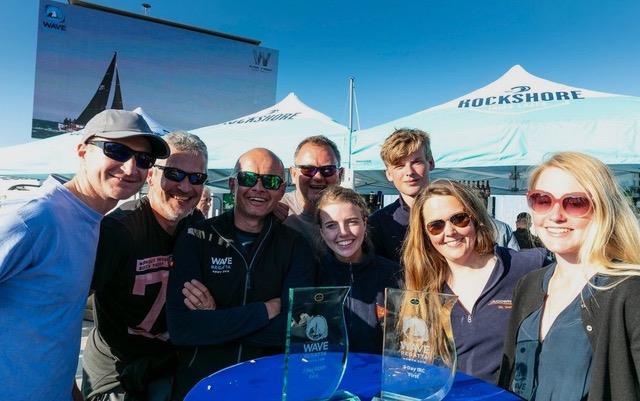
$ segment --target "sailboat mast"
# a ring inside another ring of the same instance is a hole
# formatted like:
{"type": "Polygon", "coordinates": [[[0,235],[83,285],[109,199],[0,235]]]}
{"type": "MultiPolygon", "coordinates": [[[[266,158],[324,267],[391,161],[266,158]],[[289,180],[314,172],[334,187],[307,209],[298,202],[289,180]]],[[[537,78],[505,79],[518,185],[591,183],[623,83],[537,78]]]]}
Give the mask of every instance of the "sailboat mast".
{"type": "Polygon", "coordinates": [[[349,143],[348,148],[348,168],[351,169],[352,153],[353,119],[354,92],[355,88],[354,81],[354,77],[349,77],[349,119],[348,123],[349,133],[348,139],[349,143]]]}

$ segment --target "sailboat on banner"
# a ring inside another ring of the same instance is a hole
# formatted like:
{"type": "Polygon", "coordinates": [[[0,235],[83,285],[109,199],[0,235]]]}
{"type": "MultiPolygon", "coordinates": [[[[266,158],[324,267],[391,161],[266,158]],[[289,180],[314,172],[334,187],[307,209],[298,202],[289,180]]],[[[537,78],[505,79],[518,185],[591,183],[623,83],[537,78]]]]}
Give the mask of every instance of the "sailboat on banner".
{"type": "Polygon", "coordinates": [[[114,75],[115,73],[115,84],[114,95],[112,100],[111,109],[123,109],[122,97],[117,65],[117,52],[114,52],[112,59],[93,97],[89,103],[75,120],[65,118],[63,122],[58,124],[58,129],[65,132],[81,130],[89,120],[99,113],[105,110],[109,99],[114,75]]]}

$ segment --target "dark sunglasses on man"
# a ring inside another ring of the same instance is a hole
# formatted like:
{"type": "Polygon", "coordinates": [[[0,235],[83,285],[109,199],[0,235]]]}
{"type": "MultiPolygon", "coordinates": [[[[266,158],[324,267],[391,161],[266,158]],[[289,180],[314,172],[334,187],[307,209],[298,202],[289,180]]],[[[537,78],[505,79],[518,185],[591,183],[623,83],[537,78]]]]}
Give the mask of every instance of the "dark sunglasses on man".
{"type": "Polygon", "coordinates": [[[336,174],[339,168],[335,165],[316,166],[310,165],[296,165],[295,167],[299,169],[302,174],[307,177],[314,177],[319,171],[322,177],[330,177],[336,174]]]}
{"type": "Polygon", "coordinates": [[[266,174],[259,174],[252,172],[245,171],[241,171],[236,174],[236,178],[239,185],[245,187],[251,188],[257,184],[258,180],[261,180],[263,187],[268,190],[278,190],[284,183],[284,179],[278,175],[266,174]]]}
{"type": "Polygon", "coordinates": [[[178,182],[182,182],[186,178],[188,178],[189,183],[193,185],[201,185],[205,183],[208,177],[207,173],[193,172],[186,172],[180,169],[174,167],[155,165],[155,167],[163,171],[163,177],[171,181],[178,182]]]}
{"type": "Polygon", "coordinates": [[[128,161],[133,157],[135,160],[137,168],[148,169],[154,165],[156,159],[150,152],[142,152],[136,151],[123,144],[116,142],[95,140],[91,140],[86,142],[102,149],[104,155],[112,159],[123,163],[128,161]]]}

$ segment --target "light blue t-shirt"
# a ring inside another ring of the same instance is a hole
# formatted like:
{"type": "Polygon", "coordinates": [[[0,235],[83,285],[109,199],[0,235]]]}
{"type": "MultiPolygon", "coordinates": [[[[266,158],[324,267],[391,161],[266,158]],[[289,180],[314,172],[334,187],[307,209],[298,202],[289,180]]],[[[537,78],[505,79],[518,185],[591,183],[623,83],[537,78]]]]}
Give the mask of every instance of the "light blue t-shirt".
{"type": "Polygon", "coordinates": [[[0,211],[0,381],[3,400],[29,400],[70,401],[77,365],[83,312],[93,271],[102,215],[85,204],[53,178],[49,177],[34,198],[20,207],[0,211]]]}

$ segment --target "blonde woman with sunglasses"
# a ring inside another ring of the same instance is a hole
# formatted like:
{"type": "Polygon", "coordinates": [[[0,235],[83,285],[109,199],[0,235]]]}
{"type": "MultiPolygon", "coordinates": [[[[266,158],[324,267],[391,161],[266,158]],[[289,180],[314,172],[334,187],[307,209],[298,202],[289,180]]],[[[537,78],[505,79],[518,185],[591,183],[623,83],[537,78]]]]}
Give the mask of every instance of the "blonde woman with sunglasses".
{"type": "Polygon", "coordinates": [[[546,260],[546,251],[539,249],[520,251],[494,246],[494,229],[483,202],[474,192],[460,184],[446,180],[439,180],[432,183],[421,192],[411,210],[408,235],[404,242],[402,259],[405,271],[405,284],[407,289],[456,294],[458,300],[452,311],[452,325],[458,360],[458,369],[487,381],[496,382],[502,352],[504,335],[511,310],[512,291],[517,281],[527,273],[543,266],[546,260]]]}
{"type": "Polygon", "coordinates": [[[527,197],[536,231],[546,247],[555,254],[557,262],[547,268],[527,275],[517,286],[514,297],[514,309],[505,342],[505,351],[499,384],[528,400],[556,400],[560,401],[595,400],[631,401],[640,399],[639,373],[640,369],[640,265],[640,228],[628,202],[610,170],[599,160],[581,153],[564,152],[556,154],[532,171],[527,197]]]}

